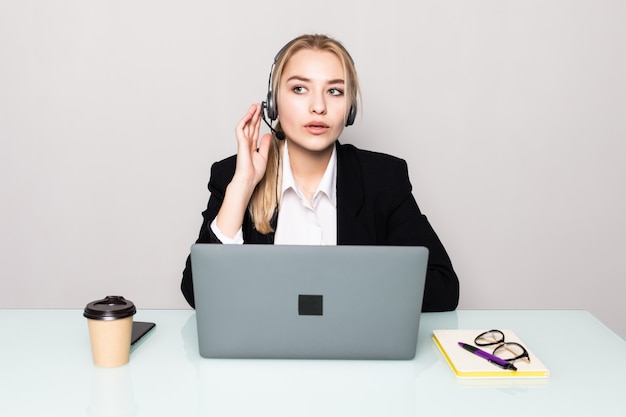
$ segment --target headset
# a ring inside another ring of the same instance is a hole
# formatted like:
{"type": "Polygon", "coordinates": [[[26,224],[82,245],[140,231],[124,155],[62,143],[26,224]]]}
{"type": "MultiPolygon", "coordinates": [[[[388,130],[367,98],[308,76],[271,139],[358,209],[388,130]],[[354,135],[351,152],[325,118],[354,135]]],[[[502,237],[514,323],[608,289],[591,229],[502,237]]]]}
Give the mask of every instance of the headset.
{"type": "MultiPolygon", "coordinates": [[[[263,120],[275,135],[277,139],[282,140],[285,138],[284,132],[275,130],[271,125],[271,122],[275,121],[278,117],[278,110],[273,89],[273,77],[276,64],[279,58],[280,58],[287,46],[285,46],[277,53],[272,64],[270,71],[268,83],[268,89],[266,101],[262,101],[262,116],[263,120]],[[266,116],[270,121],[269,123],[266,119],[266,116]]],[[[349,109],[345,125],[347,127],[353,124],[356,118],[357,109],[354,103],[349,109]]]]}

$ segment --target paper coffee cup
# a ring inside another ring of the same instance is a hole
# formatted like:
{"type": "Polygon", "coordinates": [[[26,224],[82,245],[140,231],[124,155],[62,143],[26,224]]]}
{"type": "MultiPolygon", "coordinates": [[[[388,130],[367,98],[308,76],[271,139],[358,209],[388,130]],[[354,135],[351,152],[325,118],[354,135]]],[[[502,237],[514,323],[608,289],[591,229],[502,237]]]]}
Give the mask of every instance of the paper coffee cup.
{"type": "Polygon", "coordinates": [[[84,315],[87,319],[90,337],[93,361],[96,366],[111,368],[126,365],[129,361],[133,316],[137,312],[133,302],[121,296],[108,296],[103,299],[91,302],[85,307],[84,315]]]}

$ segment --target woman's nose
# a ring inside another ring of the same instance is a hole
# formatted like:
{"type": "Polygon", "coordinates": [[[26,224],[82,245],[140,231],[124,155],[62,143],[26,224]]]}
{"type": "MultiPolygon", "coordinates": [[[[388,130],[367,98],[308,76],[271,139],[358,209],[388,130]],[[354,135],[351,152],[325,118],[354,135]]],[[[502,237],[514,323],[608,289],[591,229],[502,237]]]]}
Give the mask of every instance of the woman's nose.
{"type": "Polygon", "coordinates": [[[310,110],[312,113],[319,114],[325,114],[326,112],[326,105],[325,98],[323,94],[324,93],[316,93],[311,96],[310,110]]]}

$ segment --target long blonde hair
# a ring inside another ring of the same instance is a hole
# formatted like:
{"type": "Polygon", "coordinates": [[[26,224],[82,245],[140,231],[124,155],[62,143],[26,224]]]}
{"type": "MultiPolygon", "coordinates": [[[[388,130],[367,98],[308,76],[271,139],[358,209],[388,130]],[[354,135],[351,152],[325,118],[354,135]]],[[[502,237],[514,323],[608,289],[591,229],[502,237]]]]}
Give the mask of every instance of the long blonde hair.
{"type": "MultiPolygon", "coordinates": [[[[273,72],[270,76],[273,95],[272,99],[273,103],[277,103],[277,96],[283,71],[289,60],[296,52],[307,49],[323,51],[333,53],[340,61],[344,69],[347,100],[346,118],[350,107],[356,112],[359,88],[355,65],[350,55],[340,42],[325,35],[313,34],[308,34],[297,37],[285,45],[280,51],[275,59],[273,72]]],[[[280,202],[279,190],[282,186],[281,154],[284,144],[273,135],[268,157],[265,175],[256,187],[251,198],[248,209],[255,227],[260,233],[267,234],[274,231],[271,225],[271,221],[277,210],[280,202]]],[[[276,127],[277,131],[282,131],[279,121],[276,127]]]]}

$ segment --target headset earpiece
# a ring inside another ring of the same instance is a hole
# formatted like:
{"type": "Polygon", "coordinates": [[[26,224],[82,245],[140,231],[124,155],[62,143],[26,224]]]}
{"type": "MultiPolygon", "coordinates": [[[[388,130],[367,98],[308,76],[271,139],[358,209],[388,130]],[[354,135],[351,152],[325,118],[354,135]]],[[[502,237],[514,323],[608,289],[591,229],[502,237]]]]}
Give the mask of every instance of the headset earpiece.
{"type": "Polygon", "coordinates": [[[350,107],[346,120],[345,126],[347,127],[352,125],[354,122],[356,118],[356,108],[354,105],[350,107]]]}
{"type": "Polygon", "coordinates": [[[271,90],[271,88],[268,92],[266,102],[263,103],[264,106],[263,106],[266,112],[267,118],[271,120],[271,121],[275,121],[278,117],[278,114],[276,106],[274,102],[273,94],[271,90]]]}

